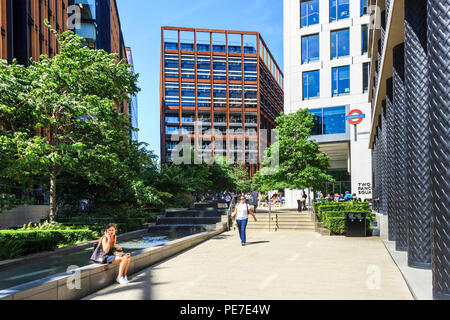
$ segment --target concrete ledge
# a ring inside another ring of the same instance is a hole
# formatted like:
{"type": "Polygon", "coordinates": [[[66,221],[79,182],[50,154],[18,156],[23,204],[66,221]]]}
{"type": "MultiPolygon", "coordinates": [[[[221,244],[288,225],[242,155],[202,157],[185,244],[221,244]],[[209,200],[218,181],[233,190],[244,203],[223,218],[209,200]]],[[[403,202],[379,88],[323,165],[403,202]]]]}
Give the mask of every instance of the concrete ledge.
{"type": "MultiPolygon", "coordinates": [[[[94,246],[93,245],[99,240],[94,240],[86,242],[66,247],[57,249],[53,251],[48,251],[37,253],[14,259],[5,260],[0,262],[0,269],[3,269],[25,263],[30,261],[47,257],[52,255],[56,253],[68,253],[94,246]]],[[[123,234],[117,236],[117,239],[123,241],[137,236],[146,234],[148,231],[148,229],[142,229],[123,234]]]]}
{"type": "MultiPolygon", "coordinates": [[[[59,274],[24,284],[8,289],[0,291],[0,300],[73,300],[82,298],[114,283],[118,271],[119,265],[103,265],[93,264],[77,269],[72,272],[64,273],[59,274]],[[75,285],[80,284],[74,288],[70,288],[70,285],[75,285]]],[[[226,222],[221,227],[212,231],[196,234],[172,241],[163,246],[157,247],[153,247],[136,251],[131,254],[131,261],[128,274],[130,275],[172,256],[179,253],[226,231],[226,222]]]]}

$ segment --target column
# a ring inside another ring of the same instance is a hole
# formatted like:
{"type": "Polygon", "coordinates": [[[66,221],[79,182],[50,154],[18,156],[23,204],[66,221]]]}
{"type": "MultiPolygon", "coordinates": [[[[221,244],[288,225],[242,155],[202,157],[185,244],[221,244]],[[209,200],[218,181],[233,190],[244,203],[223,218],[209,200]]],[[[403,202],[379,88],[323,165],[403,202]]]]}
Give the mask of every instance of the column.
{"type": "Polygon", "coordinates": [[[393,133],[396,117],[393,102],[393,93],[392,91],[393,79],[389,78],[386,82],[386,133],[387,137],[386,142],[386,181],[387,203],[388,224],[389,234],[389,241],[395,241],[395,210],[394,206],[397,195],[397,188],[393,188],[394,178],[394,166],[393,164],[395,160],[393,153],[394,140],[393,133]]]}
{"type": "Polygon", "coordinates": [[[429,91],[430,95],[430,123],[431,137],[430,142],[432,197],[432,206],[431,210],[432,224],[431,234],[432,244],[431,253],[433,292],[434,299],[450,299],[450,265],[449,261],[450,253],[450,215],[449,211],[450,205],[450,177],[449,170],[450,156],[448,151],[450,147],[449,135],[450,111],[450,88],[449,84],[450,74],[450,58],[449,54],[450,48],[449,36],[450,32],[450,0],[429,0],[428,13],[428,45],[430,81],[429,91]]]}
{"type": "Polygon", "coordinates": [[[406,138],[405,127],[406,121],[405,88],[404,65],[404,45],[401,44],[393,48],[393,103],[396,114],[396,124],[393,131],[394,139],[393,153],[394,157],[394,181],[393,186],[397,191],[397,195],[394,206],[395,210],[394,214],[395,218],[395,229],[396,251],[406,251],[407,247],[406,235],[407,231],[407,221],[408,217],[406,209],[406,166],[405,162],[406,152],[406,138]]]}
{"type": "Polygon", "coordinates": [[[426,268],[431,268],[431,239],[430,234],[431,198],[429,148],[430,141],[429,130],[429,93],[427,43],[427,0],[405,1],[405,41],[404,45],[405,59],[405,84],[407,115],[406,133],[407,137],[407,185],[406,192],[407,196],[408,226],[407,240],[408,244],[408,263],[409,267],[426,268]]]}

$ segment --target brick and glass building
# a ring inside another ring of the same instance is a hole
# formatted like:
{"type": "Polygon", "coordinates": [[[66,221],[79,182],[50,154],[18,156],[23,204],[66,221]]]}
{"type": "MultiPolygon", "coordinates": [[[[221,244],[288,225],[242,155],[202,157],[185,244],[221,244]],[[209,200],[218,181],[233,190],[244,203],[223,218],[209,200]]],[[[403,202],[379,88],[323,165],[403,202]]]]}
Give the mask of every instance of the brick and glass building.
{"type": "MultiPolygon", "coordinates": [[[[59,34],[68,30],[69,22],[74,25],[75,21],[74,15],[79,11],[80,15],[80,27],[72,30],[86,39],[86,45],[93,49],[102,49],[110,53],[117,53],[120,59],[127,59],[127,53],[123,38],[116,0],[104,0],[100,1],[90,0],[0,0],[0,58],[11,62],[16,58],[19,64],[28,65],[30,60],[38,61],[42,54],[52,57],[59,52],[56,36],[48,29],[44,22],[46,18],[52,26],[59,34]]],[[[125,101],[117,107],[119,112],[129,114],[129,104],[125,101]]],[[[131,122],[137,124],[137,119],[131,122]]],[[[137,110],[133,113],[137,115],[137,110]]]]}
{"type": "MultiPolygon", "coordinates": [[[[372,199],[371,151],[368,147],[370,130],[372,122],[370,110],[372,106],[368,100],[369,88],[368,77],[371,64],[368,54],[368,27],[370,19],[367,0],[284,0],[284,44],[285,100],[284,107],[287,114],[306,108],[315,116],[315,126],[312,132],[312,139],[319,143],[321,150],[330,157],[331,168],[329,172],[337,182],[325,184],[321,191],[325,193],[356,193],[359,199],[372,199]],[[346,116],[355,109],[366,115],[355,131],[355,126],[346,120],[346,116]]],[[[288,207],[295,207],[301,194],[301,190],[287,190],[286,200],[288,207]]]]}
{"type": "Polygon", "coordinates": [[[433,299],[450,299],[450,138],[450,41],[450,0],[416,0],[412,1],[388,0],[372,0],[368,3],[377,10],[370,26],[369,47],[369,56],[372,62],[370,71],[369,96],[373,121],[370,130],[369,146],[372,150],[373,164],[374,198],[378,200],[374,210],[387,217],[387,231],[389,240],[395,243],[396,254],[407,260],[407,267],[431,270],[433,299]]]}
{"type": "Polygon", "coordinates": [[[17,59],[20,64],[27,65],[31,59],[37,61],[41,54],[52,56],[58,52],[58,46],[55,35],[51,33],[44,23],[47,18],[56,31],[61,32],[66,31],[66,22],[68,18],[67,9],[69,5],[69,0],[0,0],[0,58],[12,62],[13,59],[17,59]]]}
{"type": "Polygon", "coordinates": [[[229,162],[245,164],[251,176],[256,172],[265,145],[270,145],[271,137],[265,133],[275,127],[275,119],[283,110],[283,74],[261,36],[258,32],[168,27],[161,27],[161,72],[160,76],[161,140],[161,159],[163,163],[172,161],[172,155],[180,141],[188,139],[192,148],[205,158],[209,158],[218,154],[226,155],[229,162]]]}

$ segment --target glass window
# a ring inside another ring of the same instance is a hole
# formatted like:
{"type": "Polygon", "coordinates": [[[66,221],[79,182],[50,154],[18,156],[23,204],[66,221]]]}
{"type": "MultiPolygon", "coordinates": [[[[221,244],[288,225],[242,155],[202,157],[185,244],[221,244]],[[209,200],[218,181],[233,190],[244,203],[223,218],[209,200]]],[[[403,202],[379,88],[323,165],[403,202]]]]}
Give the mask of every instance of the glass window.
{"type": "Polygon", "coordinates": [[[320,73],[319,69],[314,71],[304,72],[303,75],[303,99],[308,99],[315,98],[320,96],[320,73]]]}
{"type": "Polygon", "coordinates": [[[210,45],[208,44],[197,44],[197,51],[204,51],[202,52],[210,51],[210,45]]]}
{"type": "Polygon", "coordinates": [[[368,87],[369,77],[370,67],[369,69],[370,64],[368,61],[367,63],[363,63],[363,93],[368,92],[368,87]]]}
{"type": "Polygon", "coordinates": [[[332,68],[332,95],[334,96],[344,94],[349,94],[350,92],[350,66],[341,66],[343,67],[338,67],[332,68]]]}
{"type": "Polygon", "coordinates": [[[341,30],[333,31],[331,33],[331,59],[335,58],[347,56],[350,54],[349,47],[349,40],[350,35],[349,33],[349,29],[345,29],[341,30]]]}
{"type": "Polygon", "coordinates": [[[345,127],[345,106],[339,106],[341,107],[336,107],[324,108],[323,115],[323,134],[337,134],[346,132],[345,127]]]}
{"type": "Polygon", "coordinates": [[[369,52],[368,51],[368,26],[369,25],[365,24],[361,26],[362,40],[362,54],[369,52]]]}
{"type": "Polygon", "coordinates": [[[319,60],[319,34],[315,34],[315,35],[306,36],[302,37],[302,63],[306,63],[319,60]]]}
{"type": "Polygon", "coordinates": [[[178,43],[166,42],[165,43],[165,49],[168,50],[178,50],[178,43]]]}
{"type": "Polygon", "coordinates": [[[323,133],[323,109],[321,108],[319,109],[312,109],[308,110],[308,112],[314,115],[314,126],[311,130],[311,135],[322,135],[323,133]]]}
{"type": "Polygon", "coordinates": [[[330,0],[330,22],[339,20],[344,19],[349,17],[349,0],[330,0]]]}
{"type": "Polygon", "coordinates": [[[213,45],[213,52],[225,52],[225,45],[213,45]]]}
{"type": "Polygon", "coordinates": [[[318,24],[319,22],[319,0],[302,0],[300,4],[301,4],[300,8],[301,14],[301,27],[309,26],[311,25],[318,24]]]}
{"type": "Polygon", "coordinates": [[[178,127],[174,127],[166,126],[166,130],[165,130],[166,132],[164,133],[171,135],[179,134],[178,133],[178,129],[179,129],[178,127]]]}
{"type": "Polygon", "coordinates": [[[194,44],[190,43],[181,43],[180,46],[181,50],[194,51],[194,44]]]}
{"type": "Polygon", "coordinates": [[[362,16],[368,13],[368,0],[360,0],[360,15],[362,16]]]}
{"type": "Polygon", "coordinates": [[[308,110],[308,112],[314,115],[314,126],[311,131],[311,135],[341,134],[346,132],[346,124],[345,122],[346,110],[345,106],[337,106],[339,107],[334,107],[315,109],[308,110]]]}

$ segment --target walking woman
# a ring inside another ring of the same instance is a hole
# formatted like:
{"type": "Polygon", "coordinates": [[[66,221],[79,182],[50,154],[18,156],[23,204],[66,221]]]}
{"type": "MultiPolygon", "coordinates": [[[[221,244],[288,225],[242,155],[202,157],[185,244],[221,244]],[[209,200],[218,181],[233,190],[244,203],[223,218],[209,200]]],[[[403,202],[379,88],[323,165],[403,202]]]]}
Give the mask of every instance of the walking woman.
{"type": "Polygon", "coordinates": [[[99,242],[101,242],[103,251],[107,254],[106,264],[118,264],[120,263],[118,276],[116,280],[119,284],[123,285],[128,283],[127,274],[128,269],[130,262],[130,254],[124,255],[121,247],[116,248],[116,244],[117,236],[116,237],[117,230],[115,225],[111,223],[106,227],[105,234],[100,238],[99,242]]]}
{"type": "Polygon", "coordinates": [[[238,228],[242,246],[246,246],[246,228],[248,221],[248,214],[250,213],[253,217],[255,222],[257,221],[256,217],[253,212],[249,207],[249,206],[246,202],[246,198],[242,195],[240,198],[240,204],[236,205],[235,209],[231,218],[233,219],[236,215],[236,221],[238,228]]]}

